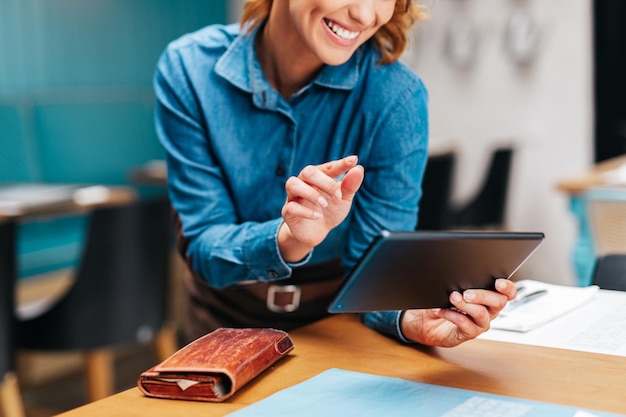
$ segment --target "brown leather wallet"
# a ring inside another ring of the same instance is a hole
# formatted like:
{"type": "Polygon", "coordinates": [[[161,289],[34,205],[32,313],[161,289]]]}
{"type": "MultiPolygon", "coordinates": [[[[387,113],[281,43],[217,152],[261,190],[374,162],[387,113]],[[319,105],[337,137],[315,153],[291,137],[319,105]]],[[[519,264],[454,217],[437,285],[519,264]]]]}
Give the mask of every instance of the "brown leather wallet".
{"type": "Polygon", "coordinates": [[[138,388],[148,397],[172,399],[219,402],[229,398],[243,386],[292,350],[294,346],[287,333],[280,330],[265,328],[247,328],[243,329],[227,328],[220,328],[193,341],[159,364],[143,372],[137,380],[138,388]]]}

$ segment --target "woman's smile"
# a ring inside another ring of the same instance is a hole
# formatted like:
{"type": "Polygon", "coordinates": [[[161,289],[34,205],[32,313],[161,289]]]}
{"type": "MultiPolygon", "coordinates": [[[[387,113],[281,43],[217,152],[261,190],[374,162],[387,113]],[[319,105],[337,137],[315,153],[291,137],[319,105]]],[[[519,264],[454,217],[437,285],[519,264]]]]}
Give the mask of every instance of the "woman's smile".
{"type": "Polygon", "coordinates": [[[351,41],[357,38],[361,32],[357,31],[350,30],[342,26],[336,22],[324,18],[324,22],[331,32],[342,40],[351,41]]]}

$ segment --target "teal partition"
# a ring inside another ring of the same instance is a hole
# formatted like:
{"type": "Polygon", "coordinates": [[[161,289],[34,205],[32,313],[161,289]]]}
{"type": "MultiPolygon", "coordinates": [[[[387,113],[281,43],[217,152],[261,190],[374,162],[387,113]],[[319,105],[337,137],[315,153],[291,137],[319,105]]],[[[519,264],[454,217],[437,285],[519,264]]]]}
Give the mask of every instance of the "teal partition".
{"type": "Polygon", "coordinates": [[[587,212],[587,203],[586,196],[582,195],[575,195],[570,198],[570,209],[576,220],[578,225],[578,235],[571,250],[571,257],[574,267],[576,275],[576,285],[583,287],[591,284],[593,271],[595,266],[596,256],[592,241],[587,212]]]}
{"type": "Polygon", "coordinates": [[[30,181],[37,177],[37,173],[38,169],[32,148],[32,143],[28,139],[26,132],[26,121],[28,118],[24,116],[23,112],[18,105],[6,105],[0,104],[0,181],[30,181]]]}
{"type": "Polygon", "coordinates": [[[153,109],[152,102],[122,101],[97,101],[93,102],[76,101],[68,103],[40,104],[35,108],[35,125],[38,138],[42,178],[49,182],[77,182],[119,184],[128,183],[128,170],[154,159],[164,159],[164,153],[156,137],[153,122],[153,109]]]}
{"type": "MultiPolygon", "coordinates": [[[[154,132],[152,79],[158,58],[168,43],[183,34],[213,23],[225,23],[227,19],[227,0],[0,0],[0,181],[33,181],[129,184],[129,171],[150,160],[163,158],[163,152],[154,132]]],[[[20,277],[74,265],[80,255],[86,224],[85,217],[80,217],[33,220],[18,229],[18,264],[20,277]]],[[[155,190],[140,189],[140,195],[154,194],[155,190]]]]}
{"type": "Polygon", "coordinates": [[[113,87],[118,88],[150,85],[151,80],[157,58],[168,42],[186,32],[192,31],[210,23],[225,22],[227,18],[226,0],[0,0],[0,94],[13,93],[48,92],[52,89],[63,94],[63,89],[102,87],[113,87]]]}
{"type": "Polygon", "coordinates": [[[85,215],[53,219],[45,218],[30,221],[19,226],[17,237],[17,266],[20,277],[29,277],[52,271],[74,267],[80,257],[85,239],[88,219],[85,215]]]}

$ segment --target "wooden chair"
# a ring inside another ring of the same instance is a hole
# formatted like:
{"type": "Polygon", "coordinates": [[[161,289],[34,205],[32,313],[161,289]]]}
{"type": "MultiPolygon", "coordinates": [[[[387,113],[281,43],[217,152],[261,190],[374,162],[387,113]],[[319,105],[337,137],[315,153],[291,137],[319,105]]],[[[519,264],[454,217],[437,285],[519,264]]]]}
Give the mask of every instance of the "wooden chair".
{"type": "Polygon", "coordinates": [[[15,223],[0,221],[0,415],[7,417],[24,417],[25,413],[15,368],[15,318],[14,314],[15,298],[14,290],[16,277],[15,254],[15,223]]]}
{"type": "Polygon", "coordinates": [[[171,355],[178,347],[175,329],[168,323],[167,306],[172,240],[168,202],[166,198],[147,201],[139,201],[130,205],[100,208],[93,211],[90,217],[85,248],[76,272],[74,284],[66,294],[47,311],[35,317],[19,320],[17,324],[18,347],[40,351],[61,351],[78,350],[85,352],[88,396],[90,401],[101,399],[114,393],[113,378],[113,353],[117,346],[149,342],[154,343],[159,361],[171,355]]]}

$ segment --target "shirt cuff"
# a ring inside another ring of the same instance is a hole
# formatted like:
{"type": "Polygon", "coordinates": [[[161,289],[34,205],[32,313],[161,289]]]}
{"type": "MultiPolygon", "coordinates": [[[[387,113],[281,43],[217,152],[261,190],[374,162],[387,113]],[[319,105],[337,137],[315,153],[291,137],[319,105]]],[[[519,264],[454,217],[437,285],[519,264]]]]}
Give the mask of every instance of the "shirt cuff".
{"type": "Polygon", "coordinates": [[[282,261],[284,265],[288,266],[290,268],[294,268],[305,265],[312,259],[313,249],[301,260],[296,262],[287,262],[283,259],[278,246],[278,233],[283,221],[281,221],[276,229],[275,236],[275,246],[276,256],[282,261]]]}
{"type": "Polygon", "coordinates": [[[388,336],[390,336],[404,343],[411,344],[416,343],[403,336],[401,329],[401,322],[403,311],[400,310],[396,311],[374,312],[363,313],[361,316],[362,321],[369,327],[382,333],[388,336]]]}
{"type": "Polygon", "coordinates": [[[282,219],[281,218],[258,225],[255,231],[253,240],[246,246],[246,250],[244,256],[245,262],[252,274],[261,282],[266,282],[278,280],[290,277],[292,269],[282,258],[278,249],[277,235],[282,219]]]}

